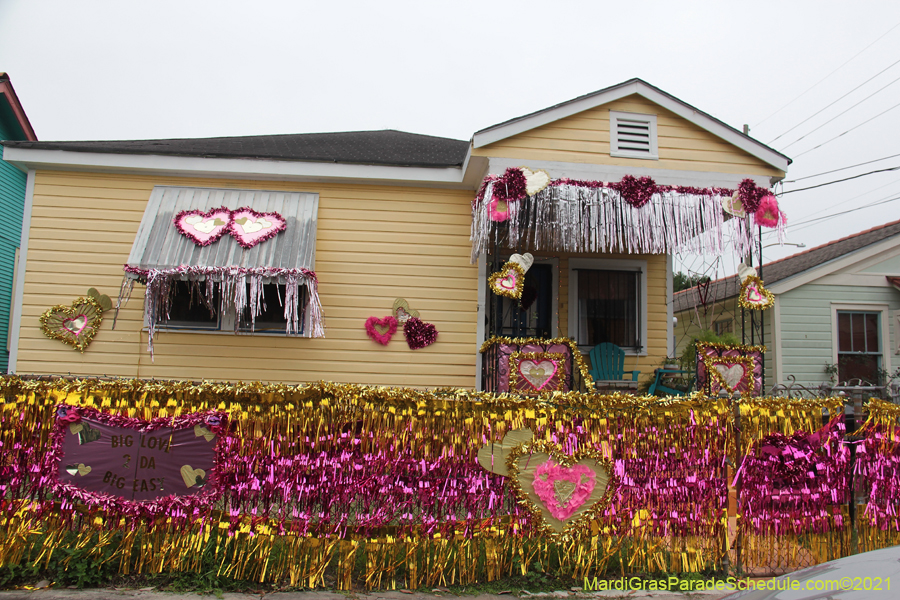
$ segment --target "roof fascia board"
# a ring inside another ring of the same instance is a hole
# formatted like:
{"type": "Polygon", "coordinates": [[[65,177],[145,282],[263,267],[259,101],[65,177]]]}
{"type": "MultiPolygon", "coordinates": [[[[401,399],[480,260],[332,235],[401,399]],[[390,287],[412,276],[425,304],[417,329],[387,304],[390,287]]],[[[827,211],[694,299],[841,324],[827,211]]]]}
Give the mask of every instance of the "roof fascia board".
{"type": "Polygon", "coordinates": [[[28,141],[37,141],[37,137],[8,77],[4,76],[4,80],[0,80],[0,95],[4,95],[21,128],[25,136],[28,141]]]}
{"type": "Polygon", "coordinates": [[[852,266],[878,254],[887,251],[900,244],[900,235],[895,235],[837,258],[796,274],[766,287],[774,294],[781,294],[841,270],[852,266]]]}
{"type": "Polygon", "coordinates": [[[180,176],[223,178],[316,181],[340,181],[389,185],[396,184],[459,188],[472,188],[464,182],[464,172],[461,167],[439,168],[388,166],[335,163],[221,158],[79,152],[5,147],[4,159],[21,169],[91,171],[98,172],[151,173],[180,176]]]}
{"type": "Polygon", "coordinates": [[[790,161],[783,156],[709,117],[690,106],[658,91],[640,81],[635,81],[572,102],[510,123],[485,130],[473,136],[474,147],[479,148],[507,138],[619,99],[632,94],[637,94],[657,104],[774,167],[786,172],[790,161]]]}

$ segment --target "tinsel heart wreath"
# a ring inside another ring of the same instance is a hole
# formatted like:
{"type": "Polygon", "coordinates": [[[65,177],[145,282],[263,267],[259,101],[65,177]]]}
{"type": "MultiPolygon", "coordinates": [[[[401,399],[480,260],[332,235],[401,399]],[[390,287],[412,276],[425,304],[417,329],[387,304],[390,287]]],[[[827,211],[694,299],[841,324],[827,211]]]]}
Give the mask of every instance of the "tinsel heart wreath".
{"type": "Polygon", "coordinates": [[[365,328],[367,333],[370,338],[382,345],[387,345],[390,341],[392,337],[397,330],[398,322],[394,316],[389,315],[380,319],[374,316],[369,317],[365,323],[365,328]]]}
{"type": "Polygon", "coordinates": [[[493,273],[488,279],[490,288],[495,294],[513,299],[518,299],[521,297],[525,274],[523,267],[514,262],[507,262],[500,271],[493,273]]]}
{"type": "Polygon", "coordinates": [[[543,441],[537,441],[516,446],[510,453],[507,460],[507,467],[513,488],[519,499],[548,530],[554,536],[577,537],[579,532],[590,529],[589,522],[603,511],[611,499],[616,487],[612,467],[607,459],[592,450],[584,450],[574,455],[566,455],[559,445],[543,441]]]}
{"type": "Polygon", "coordinates": [[[434,343],[438,334],[435,325],[423,321],[414,317],[410,317],[404,325],[404,332],[409,348],[414,350],[426,347],[434,343]]]}
{"type": "Polygon", "coordinates": [[[232,221],[231,210],[227,208],[222,207],[203,212],[199,210],[181,211],[174,217],[173,222],[178,231],[193,241],[196,245],[207,246],[219,240],[227,231],[232,221]]]}
{"type": "Polygon", "coordinates": [[[40,318],[41,328],[45,335],[71,345],[81,352],[90,344],[102,321],[102,308],[97,301],[89,297],[82,297],[75,300],[71,306],[59,305],[53,307],[44,312],[40,318]]]}
{"type": "Polygon", "coordinates": [[[763,282],[760,278],[754,275],[749,275],[743,281],[739,296],[739,304],[743,309],[762,310],[766,310],[774,305],[774,295],[764,287],[763,282]]]}
{"type": "Polygon", "coordinates": [[[635,208],[640,208],[649,202],[656,191],[656,185],[652,178],[648,177],[644,177],[636,178],[630,175],[625,175],[620,182],[609,185],[614,189],[619,192],[625,201],[635,208]]]}

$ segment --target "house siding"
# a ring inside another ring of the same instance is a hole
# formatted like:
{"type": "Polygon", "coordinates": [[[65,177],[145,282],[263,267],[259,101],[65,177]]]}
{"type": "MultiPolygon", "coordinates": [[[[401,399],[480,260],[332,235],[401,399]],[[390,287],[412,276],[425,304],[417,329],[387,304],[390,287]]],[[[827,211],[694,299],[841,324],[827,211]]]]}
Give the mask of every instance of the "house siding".
{"type": "MultiPolygon", "coordinates": [[[[830,285],[811,283],[780,294],[780,323],[782,362],[783,369],[782,380],[788,375],[794,375],[798,383],[818,384],[830,380],[824,371],[825,364],[834,364],[832,324],[832,303],[851,304],[875,303],[888,305],[889,312],[900,309],[900,293],[888,286],[877,287],[830,285]]],[[[886,354],[896,347],[894,327],[889,327],[890,344],[881,343],[886,354]]],[[[897,359],[890,355],[891,364],[896,368],[897,359]]]]}
{"type": "Polygon", "coordinates": [[[377,385],[475,387],[477,266],[469,264],[470,191],[381,186],[298,183],[72,173],[40,171],[36,176],[17,366],[18,373],[100,375],[128,377],[297,382],[323,380],[377,385]],[[38,318],[50,306],[70,303],[93,287],[115,298],[122,280],[123,270],[153,185],[283,190],[320,193],[316,247],[316,269],[326,322],[326,338],[318,339],[223,334],[162,332],[155,340],[153,359],[147,351],[147,334],[143,327],[143,286],[136,284],[131,301],[120,311],[116,329],[112,331],[112,313],[107,313],[97,337],[83,354],[41,333],[38,318]],[[411,352],[400,331],[386,348],[368,340],[363,325],[367,317],[389,315],[396,297],[402,297],[440,332],[435,345],[411,352]]]}
{"type": "MultiPolygon", "coordinates": [[[[4,219],[4,226],[0,232],[0,373],[7,373],[9,354],[7,347],[9,332],[9,323],[16,250],[20,242],[26,182],[26,175],[10,163],[2,161],[3,148],[0,146],[0,212],[4,219]]],[[[8,124],[0,119],[0,139],[18,139],[18,134],[10,128],[8,124]]]]}
{"type": "Polygon", "coordinates": [[[743,151],[718,137],[641,96],[632,95],[473,150],[473,155],[516,159],[616,165],[628,167],[716,172],[783,177],[784,172],[743,151]],[[621,158],[610,156],[610,110],[657,115],[657,125],[659,160],[621,158]]]}

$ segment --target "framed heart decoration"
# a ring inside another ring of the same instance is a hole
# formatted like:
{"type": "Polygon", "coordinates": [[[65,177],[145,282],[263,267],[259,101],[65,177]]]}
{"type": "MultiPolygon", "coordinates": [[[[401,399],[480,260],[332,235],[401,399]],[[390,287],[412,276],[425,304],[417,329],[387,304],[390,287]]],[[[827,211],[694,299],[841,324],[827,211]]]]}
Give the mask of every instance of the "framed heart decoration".
{"type": "Polygon", "coordinates": [[[744,278],[742,283],[738,301],[741,308],[756,310],[766,310],[774,305],[774,297],[772,293],[764,288],[762,279],[754,275],[749,275],[744,278]]]}
{"type": "Polygon", "coordinates": [[[589,521],[597,518],[608,505],[617,487],[611,463],[603,456],[593,450],[584,450],[572,455],[566,454],[560,446],[545,441],[536,441],[520,445],[512,449],[507,459],[507,469],[513,489],[520,501],[544,527],[550,535],[557,537],[576,537],[585,530],[590,531],[589,521]]]}
{"type": "Polygon", "coordinates": [[[231,210],[225,207],[221,207],[205,212],[198,210],[182,211],[177,213],[173,221],[175,226],[178,231],[199,246],[207,246],[217,241],[227,232],[232,221],[231,210]]]}
{"type": "Polygon", "coordinates": [[[543,392],[565,391],[565,365],[566,357],[563,353],[545,352],[513,352],[509,357],[509,391],[524,394],[537,394],[543,392]]]}
{"type": "Polygon", "coordinates": [[[756,396],[762,394],[762,366],[765,346],[752,346],[721,344],[705,342],[697,342],[697,388],[708,395],[716,395],[721,388],[730,393],[738,392],[742,395],[756,396]]]}
{"type": "Polygon", "coordinates": [[[513,299],[520,299],[524,283],[525,272],[519,264],[507,262],[500,271],[493,273],[489,278],[489,285],[491,289],[495,294],[513,299]]]}
{"type": "Polygon", "coordinates": [[[86,349],[99,329],[102,319],[103,309],[95,299],[90,297],[82,297],[75,300],[71,306],[59,305],[52,307],[43,313],[40,318],[41,328],[44,334],[50,338],[59,340],[72,346],[81,352],[86,349]]]}

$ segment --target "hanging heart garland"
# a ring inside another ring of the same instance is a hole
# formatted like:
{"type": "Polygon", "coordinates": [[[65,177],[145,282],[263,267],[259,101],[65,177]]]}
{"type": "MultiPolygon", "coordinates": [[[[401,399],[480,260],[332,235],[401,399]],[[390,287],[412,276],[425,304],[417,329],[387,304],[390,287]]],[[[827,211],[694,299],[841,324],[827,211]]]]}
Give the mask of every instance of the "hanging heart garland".
{"type": "Polygon", "coordinates": [[[500,271],[493,273],[488,279],[490,288],[495,294],[513,299],[520,299],[524,282],[525,273],[520,264],[512,262],[507,262],[500,271]]]}
{"type": "Polygon", "coordinates": [[[424,348],[434,343],[438,334],[435,325],[422,321],[414,317],[410,317],[404,325],[404,332],[409,348],[413,350],[424,348]]]}
{"type": "Polygon", "coordinates": [[[756,310],[765,310],[774,306],[774,295],[763,286],[763,281],[758,277],[754,275],[747,275],[743,280],[738,300],[739,304],[742,308],[756,310]]]}
{"type": "Polygon", "coordinates": [[[90,343],[101,326],[103,308],[91,297],[82,297],[75,300],[71,306],[59,305],[53,307],[44,312],[40,317],[41,329],[45,335],[71,345],[82,353],[90,343]]]}
{"type": "Polygon", "coordinates": [[[574,455],[566,454],[560,446],[545,441],[536,441],[517,446],[508,454],[507,467],[513,489],[520,501],[545,528],[551,536],[567,538],[577,537],[583,531],[590,530],[590,521],[595,518],[606,508],[617,487],[609,460],[592,450],[584,450],[574,455]]]}
{"type": "Polygon", "coordinates": [[[177,230],[190,239],[198,246],[207,246],[217,241],[227,232],[232,219],[230,209],[221,207],[205,212],[199,210],[181,211],[175,215],[173,222],[177,230]]]}
{"type": "Polygon", "coordinates": [[[397,330],[398,324],[398,320],[393,316],[389,315],[380,319],[374,316],[369,317],[365,323],[365,328],[368,336],[381,345],[387,345],[397,330]]]}

